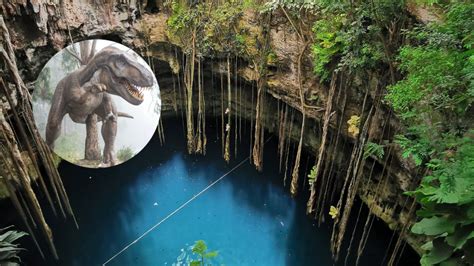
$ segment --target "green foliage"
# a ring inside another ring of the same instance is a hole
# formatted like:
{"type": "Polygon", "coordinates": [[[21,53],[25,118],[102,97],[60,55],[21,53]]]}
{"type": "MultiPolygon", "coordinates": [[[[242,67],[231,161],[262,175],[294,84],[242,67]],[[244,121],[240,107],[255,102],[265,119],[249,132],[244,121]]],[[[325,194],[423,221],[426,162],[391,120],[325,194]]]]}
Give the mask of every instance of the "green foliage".
{"type": "Polygon", "coordinates": [[[308,183],[311,185],[312,185],[316,178],[317,169],[315,164],[310,171],[311,172],[307,175],[308,179],[308,183]]]}
{"type": "Polygon", "coordinates": [[[334,56],[342,51],[343,47],[343,40],[341,34],[339,32],[345,19],[345,14],[340,14],[335,18],[327,19],[323,19],[316,22],[313,27],[313,31],[315,35],[315,41],[312,47],[312,53],[314,57],[314,71],[320,78],[324,80],[328,79],[330,73],[326,66],[332,61],[334,56]]]}
{"type": "Polygon", "coordinates": [[[18,254],[24,249],[19,247],[19,245],[14,243],[18,239],[29,234],[19,231],[9,230],[12,226],[0,229],[0,265],[20,265],[21,260],[18,254]]]}
{"type": "Polygon", "coordinates": [[[209,262],[218,256],[218,251],[209,251],[205,241],[201,240],[197,240],[194,245],[189,248],[192,254],[193,255],[187,255],[183,249],[181,255],[177,258],[177,262],[172,265],[193,265],[198,266],[213,265],[209,262]]]}
{"type": "Polygon", "coordinates": [[[189,7],[189,1],[176,0],[171,2],[171,6],[172,14],[167,22],[168,32],[170,36],[181,44],[185,48],[185,52],[190,53],[194,38],[195,48],[199,56],[211,56],[218,52],[231,53],[238,54],[242,53],[244,40],[240,32],[236,32],[239,20],[242,15],[243,10],[251,5],[251,1],[226,1],[217,5],[211,1],[203,1],[189,7]]]}
{"type": "MultiPolygon", "coordinates": [[[[447,22],[440,27],[440,31],[442,31],[448,34],[452,35],[457,39],[461,41],[465,49],[472,49],[474,48],[474,19],[473,21],[474,13],[474,2],[470,1],[459,1],[459,3],[455,3],[451,5],[446,15],[447,22]]],[[[470,52],[472,56],[472,50],[470,52]]]]}
{"type": "Polygon", "coordinates": [[[437,109],[442,108],[446,110],[463,113],[466,109],[466,105],[471,103],[465,87],[462,70],[466,62],[466,58],[461,51],[426,47],[412,47],[408,46],[401,49],[399,59],[401,63],[399,68],[405,73],[407,73],[406,78],[389,88],[389,93],[387,98],[397,112],[413,111],[413,105],[416,104],[416,108],[437,109]],[[419,102],[426,99],[427,101],[419,102]]]}
{"type": "MultiPolygon", "coordinates": [[[[405,159],[411,158],[415,163],[416,166],[421,166],[424,160],[426,160],[434,151],[430,149],[430,144],[426,142],[427,138],[422,137],[415,139],[410,139],[405,136],[401,135],[397,135],[395,138],[395,142],[401,147],[403,151],[402,156],[405,159]]],[[[418,131],[420,135],[417,136],[425,136],[426,132],[421,133],[421,131],[418,131]]],[[[421,130],[426,130],[426,127],[420,127],[421,130]]],[[[412,131],[415,130],[413,127],[412,131]]]]}
{"type": "Polygon", "coordinates": [[[276,64],[276,63],[278,59],[277,55],[272,51],[270,51],[267,55],[267,64],[272,65],[276,64]]]}
{"type": "Polygon", "coordinates": [[[388,31],[393,31],[393,25],[403,20],[406,15],[404,11],[404,1],[375,0],[377,1],[363,1],[351,4],[347,1],[317,1],[321,11],[313,27],[314,41],[312,48],[314,71],[323,81],[328,80],[329,74],[335,70],[346,70],[354,75],[365,76],[369,70],[376,71],[384,68],[390,61],[388,53],[391,48],[385,37],[388,31]]]}
{"type": "Polygon", "coordinates": [[[290,11],[297,11],[297,13],[304,11],[312,13],[316,13],[327,0],[272,0],[265,3],[262,8],[261,12],[265,13],[266,12],[272,12],[280,8],[283,8],[290,11]]]}
{"type": "Polygon", "coordinates": [[[434,237],[432,245],[427,245],[427,252],[423,257],[421,261],[424,266],[455,259],[459,265],[472,264],[474,260],[467,255],[474,253],[474,139],[470,136],[462,139],[453,156],[452,151],[445,151],[443,160],[437,160],[432,174],[424,177],[419,188],[412,193],[421,204],[422,208],[416,213],[423,219],[412,227],[412,233],[422,234],[434,237]]]}
{"type": "Polygon", "coordinates": [[[426,251],[421,260],[421,265],[431,265],[440,263],[444,265],[472,265],[474,261],[474,192],[474,134],[472,120],[472,104],[474,100],[473,30],[474,26],[472,19],[474,12],[474,3],[459,1],[445,5],[444,21],[425,26],[416,27],[406,34],[410,44],[401,48],[398,58],[400,71],[406,77],[390,87],[386,99],[398,114],[406,128],[403,134],[396,137],[395,142],[399,144],[403,151],[402,156],[406,158],[412,158],[417,166],[425,173],[420,185],[416,190],[407,194],[415,196],[421,207],[416,214],[422,219],[411,228],[413,233],[429,236],[432,240],[423,246],[426,251]]]}
{"type": "Polygon", "coordinates": [[[204,259],[210,259],[215,257],[218,255],[218,251],[208,251],[208,248],[206,244],[203,240],[197,240],[192,248],[192,251],[193,253],[198,255],[201,259],[202,265],[204,265],[204,259]]]}
{"type": "Polygon", "coordinates": [[[384,146],[376,143],[371,142],[367,142],[365,145],[364,150],[364,156],[363,154],[364,159],[366,159],[371,156],[373,156],[377,158],[378,159],[382,159],[384,155],[384,146]]]}
{"type": "Polygon", "coordinates": [[[134,151],[129,147],[123,147],[117,151],[117,159],[122,162],[124,162],[130,159],[134,156],[134,151]]]}

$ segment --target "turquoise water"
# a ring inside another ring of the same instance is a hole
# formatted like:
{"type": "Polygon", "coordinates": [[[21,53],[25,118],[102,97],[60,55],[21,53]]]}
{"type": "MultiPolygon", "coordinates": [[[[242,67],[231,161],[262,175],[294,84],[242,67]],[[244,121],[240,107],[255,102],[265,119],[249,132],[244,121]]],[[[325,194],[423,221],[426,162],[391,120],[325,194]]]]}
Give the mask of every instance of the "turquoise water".
{"type": "MultiPolygon", "coordinates": [[[[293,200],[282,183],[282,176],[277,172],[276,139],[267,143],[263,173],[258,173],[248,161],[231,173],[112,260],[108,265],[173,265],[183,251],[189,253],[189,247],[197,240],[204,239],[210,250],[219,250],[219,256],[210,262],[216,265],[333,265],[329,249],[330,225],[317,226],[314,221],[305,215],[305,196],[293,200]]],[[[246,143],[239,147],[241,156],[227,165],[221,158],[220,140],[216,139],[215,134],[208,133],[209,143],[206,157],[186,155],[185,141],[180,124],[175,122],[177,131],[167,130],[166,143],[162,148],[155,137],[144,151],[129,161],[114,168],[97,170],[82,168],[66,163],[61,164],[60,169],[81,229],[77,231],[70,221],[50,217],[60,259],[59,263],[47,260],[43,265],[101,265],[127,245],[247,157],[249,147],[246,143]]],[[[360,265],[381,264],[392,232],[378,224],[373,232],[360,265]]],[[[42,265],[32,249],[26,259],[31,265],[42,265]]]]}

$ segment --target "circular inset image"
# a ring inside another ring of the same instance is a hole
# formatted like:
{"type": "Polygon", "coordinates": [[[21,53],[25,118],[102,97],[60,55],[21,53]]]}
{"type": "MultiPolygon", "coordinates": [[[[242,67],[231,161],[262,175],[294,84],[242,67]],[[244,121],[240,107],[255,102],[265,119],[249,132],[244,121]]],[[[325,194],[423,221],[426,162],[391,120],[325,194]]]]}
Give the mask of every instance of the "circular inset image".
{"type": "Polygon", "coordinates": [[[33,97],[33,108],[35,121],[40,133],[50,148],[63,159],[77,165],[90,168],[109,167],[125,162],[142,150],[152,137],[157,127],[160,117],[161,101],[159,87],[153,72],[144,60],[130,48],[114,42],[96,39],[75,43],[65,48],[53,56],[44,67],[36,82],[33,97]]]}

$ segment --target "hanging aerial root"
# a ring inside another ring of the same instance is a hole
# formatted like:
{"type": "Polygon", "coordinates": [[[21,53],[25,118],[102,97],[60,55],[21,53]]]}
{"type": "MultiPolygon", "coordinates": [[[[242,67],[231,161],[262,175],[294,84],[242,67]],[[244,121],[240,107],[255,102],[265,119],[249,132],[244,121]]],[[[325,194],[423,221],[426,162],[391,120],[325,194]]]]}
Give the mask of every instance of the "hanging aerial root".
{"type": "Polygon", "coordinates": [[[304,133],[306,118],[305,102],[304,98],[303,85],[301,69],[302,57],[309,43],[307,41],[302,48],[298,58],[298,73],[299,93],[300,103],[302,115],[302,121],[301,125],[300,136],[293,170],[292,175],[290,191],[292,196],[294,197],[297,195],[299,182],[299,171],[301,155],[302,150],[304,133]]]}
{"type": "MultiPolygon", "coordinates": [[[[58,205],[63,217],[66,217],[65,209],[73,219],[78,229],[78,226],[63,184],[52,158],[51,152],[42,139],[37,129],[33,120],[33,112],[31,108],[31,96],[19,74],[13,49],[8,31],[2,17],[0,15],[0,31],[2,36],[1,40],[0,55],[13,81],[17,97],[17,104],[15,107],[11,98],[10,88],[2,79],[0,86],[2,87],[13,115],[13,119],[15,123],[15,128],[19,129],[19,136],[15,137],[15,133],[10,125],[6,120],[10,120],[7,112],[0,106],[0,136],[2,136],[7,147],[3,153],[6,168],[2,171],[4,176],[17,177],[19,182],[13,184],[7,180],[7,188],[14,205],[25,223],[41,255],[44,255],[42,251],[37,244],[36,238],[30,227],[39,227],[44,236],[49,247],[54,257],[58,258],[51,231],[45,220],[42,210],[35,193],[32,188],[28,170],[19,150],[16,139],[21,139],[27,150],[31,161],[38,175],[41,187],[44,194],[51,206],[52,211],[56,214],[56,209],[52,203],[56,203],[58,205]],[[38,162],[42,162],[42,165],[49,179],[52,190],[55,197],[54,202],[51,197],[46,185],[43,180],[43,176],[38,162]],[[11,158],[12,166],[8,162],[7,157],[11,158]],[[30,223],[26,218],[26,214],[30,219],[30,223]],[[16,198],[16,190],[19,194],[16,198]]],[[[93,41],[92,49],[95,43],[93,41]]]]}
{"type": "MultiPolygon", "coordinates": [[[[0,180],[2,180],[5,187],[6,187],[9,197],[11,200],[13,205],[19,214],[24,224],[26,225],[28,233],[31,236],[34,243],[42,258],[45,259],[44,254],[41,248],[31,227],[30,223],[29,223],[25,213],[24,208],[21,204],[16,195],[15,190],[11,182],[11,180],[8,180],[8,177],[2,177],[0,180]]],[[[8,176],[3,173],[2,174],[4,176],[8,176]]]]}
{"type": "Polygon", "coordinates": [[[50,206],[55,216],[57,215],[57,212],[52,201],[50,194],[45,184],[43,176],[41,172],[35,155],[32,148],[30,141],[31,140],[27,135],[23,124],[15,108],[9,92],[2,78],[0,78],[0,87],[2,87],[11,110],[12,111],[15,122],[18,126],[19,132],[22,140],[26,145],[27,151],[36,173],[38,175],[38,179],[42,190],[45,195],[50,206]]]}
{"type": "Polygon", "coordinates": [[[224,159],[225,157],[225,121],[224,117],[225,115],[225,111],[226,107],[224,105],[224,80],[222,71],[220,74],[221,94],[221,138],[222,155],[224,159]]]}
{"type": "Polygon", "coordinates": [[[286,146],[285,157],[285,164],[284,179],[283,182],[285,187],[287,183],[288,168],[289,164],[289,159],[291,144],[291,134],[293,131],[294,119],[295,113],[293,107],[291,110],[291,114],[289,130],[288,129],[287,136],[284,138],[286,139],[286,143],[285,148],[286,146]]]}
{"type": "Polygon", "coordinates": [[[268,24],[271,20],[271,15],[261,17],[262,23],[260,24],[263,37],[262,46],[262,50],[257,60],[253,61],[254,66],[257,76],[257,94],[256,111],[255,120],[254,143],[252,153],[253,163],[258,171],[263,171],[263,161],[264,139],[264,107],[265,91],[267,84],[267,66],[268,62],[267,57],[269,53],[270,49],[269,31],[262,25],[268,24]]]}
{"type": "MultiPolygon", "coordinates": [[[[330,160],[330,168],[324,189],[320,206],[318,222],[319,226],[323,222],[324,218],[324,214],[323,214],[327,199],[328,195],[330,189],[332,189],[331,197],[329,200],[331,203],[333,193],[337,186],[336,183],[338,182],[331,182],[331,179],[333,176],[335,164],[336,165],[341,162],[337,162],[337,155],[336,157],[337,152],[332,152],[330,160]]],[[[340,133],[342,127],[345,110],[346,107],[347,93],[345,90],[340,90],[340,92],[344,91],[341,113],[336,134],[336,138],[335,143],[333,146],[333,150],[337,151],[339,144],[341,134],[340,133]]]]}
{"type": "Polygon", "coordinates": [[[230,146],[231,124],[232,121],[231,116],[232,100],[231,87],[231,82],[230,71],[231,73],[230,64],[230,58],[231,57],[227,56],[227,82],[228,104],[225,113],[227,116],[227,123],[225,127],[226,136],[225,141],[224,154],[224,158],[227,163],[230,161],[230,146]]]}
{"type": "Polygon", "coordinates": [[[194,128],[193,111],[193,90],[194,82],[195,66],[196,52],[195,41],[196,35],[194,30],[192,41],[192,49],[190,58],[187,58],[186,62],[185,75],[185,79],[184,81],[186,89],[186,107],[187,143],[187,149],[189,154],[194,153],[196,149],[194,128]]]}
{"type": "MultiPolygon", "coordinates": [[[[362,242],[367,241],[369,234],[368,230],[370,230],[369,226],[371,220],[372,222],[371,215],[373,213],[369,213],[364,226],[362,236],[360,240],[359,245],[356,264],[358,263],[360,257],[362,252],[361,245],[366,246],[362,242]]],[[[346,254],[345,264],[347,264],[352,246],[358,226],[360,217],[362,210],[363,206],[361,203],[357,216],[356,223],[353,229],[352,234],[346,254]]],[[[367,176],[365,181],[363,187],[367,187],[370,184],[377,160],[373,160],[368,177],[367,176]]],[[[382,104],[381,98],[377,96],[373,105],[376,110],[380,110],[381,102],[382,104]]],[[[383,122],[382,136],[384,135],[390,120],[390,115],[388,119],[383,122]]],[[[359,175],[362,175],[366,158],[364,154],[363,159],[364,157],[363,163],[361,167],[359,175]]],[[[385,163],[382,171],[382,175],[384,174],[385,168],[385,163]]],[[[372,211],[372,206],[369,206],[369,210],[372,211]]],[[[383,140],[381,139],[378,144],[380,145],[383,140]]],[[[381,184],[379,182],[378,186],[381,184]]],[[[363,148],[365,149],[365,145],[363,148]]]]}
{"type": "Polygon", "coordinates": [[[263,165],[263,144],[262,142],[263,138],[262,117],[262,112],[263,106],[262,108],[263,94],[263,83],[260,78],[257,84],[257,97],[256,110],[255,123],[254,140],[254,144],[252,154],[253,162],[256,167],[257,171],[262,171],[263,165]]]}
{"type": "Polygon", "coordinates": [[[51,231],[44,218],[43,212],[36,196],[31,186],[31,181],[28,175],[27,167],[23,161],[21,154],[16,143],[12,129],[6,121],[4,115],[3,109],[0,105],[0,127],[3,139],[6,143],[6,147],[10,157],[12,160],[15,171],[10,167],[5,157],[4,160],[4,164],[12,177],[16,171],[16,175],[19,179],[29,206],[33,212],[34,218],[40,225],[40,228],[46,239],[52,253],[57,260],[58,258],[51,231]]]}
{"type": "MultiPolygon", "coordinates": [[[[202,142],[202,154],[205,155],[206,153],[207,142],[206,129],[206,103],[204,95],[205,95],[203,90],[201,93],[202,114],[201,120],[202,126],[201,136],[202,142]]],[[[202,75],[201,80],[203,82],[204,82],[204,78],[202,75]]],[[[202,89],[204,86],[204,84],[202,84],[201,87],[202,89]]]]}
{"type": "Polygon", "coordinates": [[[202,131],[203,131],[202,127],[203,113],[202,91],[201,72],[201,61],[202,60],[198,59],[198,109],[197,126],[196,143],[196,147],[195,152],[199,154],[203,154],[203,136],[202,131]]]}
{"type": "Polygon", "coordinates": [[[236,111],[236,115],[234,117],[234,157],[237,157],[237,153],[238,149],[237,150],[238,144],[238,125],[239,127],[238,120],[238,106],[241,104],[237,105],[238,101],[238,89],[237,78],[238,74],[237,71],[238,67],[238,64],[237,55],[235,59],[234,80],[235,102],[235,106],[234,110],[236,111]]]}
{"type": "Polygon", "coordinates": [[[186,134],[185,131],[185,123],[184,121],[185,113],[186,108],[182,108],[186,106],[186,97],[185,88],[181,88],[184,87],[180,84],[184,84],[184,78],[185,80],[184,73],[184,55],[182,56],[182,60],[180,61],[179,62],[177,48],[175,47],[174,53],[175,57],[175,61],[178,62],[178,72],[176,73],[177,77],[177,82],[179,98],[181,103],[179,104],[183,107],[179,108],[180,112],[182,125],[183,133],[186,134]],[[185,109],[184,111],[182,110],[185,109]]]}
{"type": "MultiPolygon", "coordinates": [[[[392,254],[389,261],[387,265],[390,266],[394,265],[394,263],[398,255],[400,247],[403,241],[403,237],[404,237],[407,231],[410,226],[410,223],[405,223],[407,224],[404,224],[400,232],[392,254]]],[[[408,217],[412,217],[416,209],[417,204],[417,200],[413,200],[408,213],[408,217]]]]}
{"type": "Polygon", "coordinates": [[[327,135],[329,127],[329,123],[331,118],[332,112],[332,108],[334,95],[336,88],[336,83],[337,75],[333,73],[331,80],[330,88],[329,90],[324,117],[323,130],[322,136],[321,143],[318,154],[318,158],[315,171],[316,171],[315,178],[311,185],[311,191],[309,199],[307,203],[307,213],[314,213],[314,209],[316,197],[316,186],[320,172],[321,172],[322,165],[325,153],[327,139],[327,135]]]}
{"type": "Polygon", "coordinates": [[[279,172],[281,173],[284,154],[285,148],[285,138],[287,129],[288,109],[288,105],[284,103],[285,108],[284,111],[282,107],[280,115],[279,134],[278,133],[279,139],[278,148],[279,154],[279,172]]]}
{"type": "Polygon", "coordinates": [[[363,157],[363,152],[366,141],[368,129],[369,129],[374,111],[374,106],[372,105],[370,110],[368,114],[363,127],[362,132],[359,136],[359,141],[356,145],[356,157],[354,166],[352,169],[351,180],[348,188],[347,193],[346,203],[343,210],[342,216],[339,220],[339,215],[335,221],[333,228],[333,232],[331,240],[331,250],[336,261],[338,258],[340,249],[345,232],[347,227],[347,223],[350,215],[354,200],[356,195],[362,178],[363,170],[365,164],[365,160],[363,157]],[[339,225],[337,234],[334,234],[337,225],[339,225]]]}

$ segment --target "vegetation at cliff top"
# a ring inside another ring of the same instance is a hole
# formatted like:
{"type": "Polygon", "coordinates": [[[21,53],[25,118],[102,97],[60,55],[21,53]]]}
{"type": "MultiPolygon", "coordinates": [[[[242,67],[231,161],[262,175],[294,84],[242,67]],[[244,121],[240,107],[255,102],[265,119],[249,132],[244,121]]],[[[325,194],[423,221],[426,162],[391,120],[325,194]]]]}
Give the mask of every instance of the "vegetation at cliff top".
{"type": "Polygon", "coordinates": [[[185,46],[185,52],[190,53],[193,43],[197,52],[198,50],[198,57],[208,56],[212,56],[219,52],[231,54],[242,54],[244,38],[240,33],[235,32],[239,19],[242,15],[244,4],[240,1],[227,1],[216,6],[212,1],[204,1],[191,6],[185,1],[179,0],[174,0],[170,2],[172,14],[167,22],[169,36],[185,46]]]}

